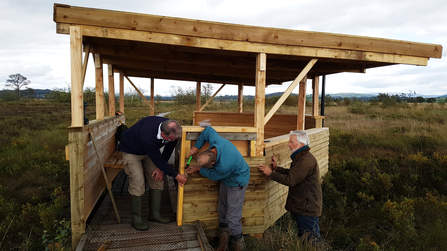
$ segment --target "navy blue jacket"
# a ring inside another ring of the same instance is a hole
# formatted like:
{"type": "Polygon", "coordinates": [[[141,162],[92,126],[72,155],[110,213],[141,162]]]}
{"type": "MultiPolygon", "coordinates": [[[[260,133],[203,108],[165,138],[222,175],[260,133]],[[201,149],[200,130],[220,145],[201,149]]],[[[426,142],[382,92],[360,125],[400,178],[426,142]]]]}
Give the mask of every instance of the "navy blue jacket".
{"type": "Polygon", "coordinates": [[[163,140],[157,139],[158,128],[163,121],[168,120],[167,118],[156,116],[150,116],[142,119],[126,130],[124,132],[119,145],[119,149],[124,152],[136,155],[148,155],[156,167],[157,167],[166,174],[174,178],[179,174],[167,163],[176,145],[178,140],[172,141],[164,145],[163,140]],[[163,153],[160,152],[160,148],[165,146],[163,153]]]}

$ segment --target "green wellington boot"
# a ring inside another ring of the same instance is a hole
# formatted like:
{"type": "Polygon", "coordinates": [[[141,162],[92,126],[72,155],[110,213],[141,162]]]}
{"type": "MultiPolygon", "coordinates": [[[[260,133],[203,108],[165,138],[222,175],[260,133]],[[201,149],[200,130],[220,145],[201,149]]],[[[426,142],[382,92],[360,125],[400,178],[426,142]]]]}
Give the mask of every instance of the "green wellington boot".
{"type": "Polygon", "coordinates": [[[149,221],[153,221],[161,223],[169,223],[171,219],[167,218],[163,218],[160,214],[160,208],[161,202],[162,190],[152,189],[149,192],[149,208],[150,210],[148,219],[149,221]]]}
{"type": "Polygon", "coordinates": [[[136,230],[143,231],[148,230],[149,226],[143,222],[142,217],[142,196],[131,196],[132,198],[131,202],[132,210],[131,208],[132,218],[131,224],[136,230]]]}

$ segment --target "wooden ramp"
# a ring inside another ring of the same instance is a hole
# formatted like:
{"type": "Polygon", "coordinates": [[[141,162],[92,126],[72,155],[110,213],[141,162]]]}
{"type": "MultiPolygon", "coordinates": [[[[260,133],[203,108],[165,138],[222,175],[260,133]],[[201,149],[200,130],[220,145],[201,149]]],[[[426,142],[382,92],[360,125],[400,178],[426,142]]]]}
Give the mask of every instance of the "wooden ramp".
{"type": "MultiPolygon", "coordinates": [[[[88,227],[76,250],[84,250],[88,251],[97,250],[155,250],[159,251],[164,250],[183,250],[191,251],[212,250],[210,246],[201,225],[198,221],[192,225],[186,225],[179,227],[176,224],[176,218],[173,211],[168,187],[169,185],[165,177],[165,187],[162,198],[161,214],[165,217],[169,217],[172,222],[167,224],[162,224],[154,222],[149,222],[149,230],[145,231],[137,231],[131,225],[131,198],[127,191],[128,184],[127,180],[127,176],[122,170],[115,180],[113,186],[113,192],[118,210],[121,217],[121,224],[118,223],[112,204],[107,195],[88,227]]],[[[143,197],[143,217],[147,220],[148,212],[148,191],[143,197]]]]}

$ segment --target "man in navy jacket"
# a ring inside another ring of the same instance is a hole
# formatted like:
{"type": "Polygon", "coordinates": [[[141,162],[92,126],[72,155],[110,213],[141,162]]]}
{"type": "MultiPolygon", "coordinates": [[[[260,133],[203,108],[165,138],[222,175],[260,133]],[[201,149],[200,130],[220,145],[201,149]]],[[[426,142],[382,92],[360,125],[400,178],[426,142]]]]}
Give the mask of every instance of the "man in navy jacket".
{"type": "Polygon", "coordinates": [[[176,179],[181,186],[186,183],[186,176],[183,174],[179,174],[167,163],[177,143],[178,139],[181,135],[182,129],[178,122],[162,117],[154,116],[150,116],[142,119],[125,131],[119,144],[119,148],[122,152],[124,163],[124,169],[129,178],[129,187],[128,191],[131,195],[132,199],[132,226],[138,230],[148,230],[148,225],[142,221],[142,197],[146,190],[145,185],[147,181],[150,187],[149,198],[149,210],[150,208],[149,220],[164,223],[168,223],[169,219],[161,217],[160,212],[161,195],[163,188],[163,174],[166,174],[176,179]],[[160,150],[164,145],[162,153],[160,150]]]}

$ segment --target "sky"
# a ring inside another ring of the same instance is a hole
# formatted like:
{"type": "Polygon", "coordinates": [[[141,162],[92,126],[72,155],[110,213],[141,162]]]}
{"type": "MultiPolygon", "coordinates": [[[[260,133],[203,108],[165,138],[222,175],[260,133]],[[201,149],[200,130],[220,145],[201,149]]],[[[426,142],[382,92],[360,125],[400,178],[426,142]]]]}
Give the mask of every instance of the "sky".
{"type": "MultiPolygon", "coordinates": [[[[430,59],[427,66],[398,65],[366,70],[366,74],[354,73],[344,73],[326,76],[326,94],[345,93],[412,93],[423,95],[443,95],[447,93],[447,0],[381,0],[369,1],[347,0],[332,1],[328,0],[166,0],[135,0],[131,1],[115,0],[69,0],[59,3],[75,6],[122,11],[237,24],[364,36],[443,45],[443,59],[430,59]]],[[[56,34],[56,25],[53,20],[53,9],[54,1],[42,0],[0,0],[0,89],[7,89],[5,85],[9,75],[19,73],[32,82],[27,86],[34,89],[67,90],[70,85],[70,66],[69,35],[56,34]]],[[[171,81],[155,79],[155,93],[164,96],[170,96],[176,87],[195,88],[195,83],[171,81]]],[[[133,78],[132,82],[145,94],[149,94],[151,80],[133,78]]],[[[86,77],[85,87],[94,88],[94,74],[93,63],[89,61],[86,77]]],[[[218,95],[237,95],[237,87],[226,85],[218,95]]],[[[266,89],[266,93],[283,92],[288,87],[288,83],[281,86],[271,86],[266,89]]],[[[255,91],[253,87],[244,87],[244,95],[253,95],[255,91]]],[[[125,91],[132,91],[131,85],[126,81],[125,91]]],[[[212,84],[215,92],[221,84],[212,84]]],[[[311,93],[310,80],[307,89],[311,93]]]]}

